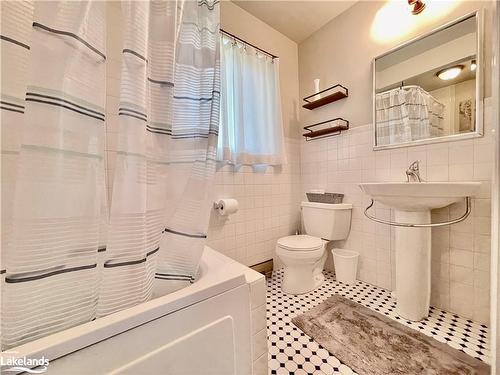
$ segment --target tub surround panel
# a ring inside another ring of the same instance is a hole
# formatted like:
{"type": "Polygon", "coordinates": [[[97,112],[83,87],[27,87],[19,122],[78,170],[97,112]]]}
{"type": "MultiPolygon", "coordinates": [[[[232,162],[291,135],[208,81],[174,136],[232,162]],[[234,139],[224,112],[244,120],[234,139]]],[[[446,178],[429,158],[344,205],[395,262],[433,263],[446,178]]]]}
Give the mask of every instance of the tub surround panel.
{"type": "Polygon", "coordinates": [[[252,370],[253,375],[263,375],[267,374],[267,358],[268,350],[267,345],[266,314],[266,279],[263,275],[251,269],[247,268],[245,270],[245,278],[250,290],[251,329],[252,335],[252,370]],[[265,366],[263,363],[263,358],[265,358],[265,366]]]}
{"type": "MultiPolygon", "coordinates": [[[[235,354],[235,362],[243,374],[249,373],[252,365],[252,336],[251,310],[252,304],[251,291],[253,283],[263,282],[263,276],[206,246],[200,264],[199,278],[190,286],[169,294],[81,325],[36,340],[16,348],[16,357],[24,357],[39,358],[43,355],[51,361],[51,370],[56,374],[81,373],[108,373],[109,369],[123,366],[131,360],[161,348],[170,343],[175,343],[168,354],[183,349],[174,345],[182,342],[176,338],[189,338],[192,332],[198,333],[207,328],[224,319],[232,320],[233,327],[230,334],[234,336],[235,354]],[[123,341],[137,343],[145,335],[152,338],[138,350],[137,345],[125,346],[123,341]],[[162,318],[168,323],[159,323],[174,328],[165,332],[150,325],[156,326],[162,318]],[[111,354],[108,356],[96,355],[104,352],[111,354]],[[88,365],[96,366],[94,372],[88,365]],[[118,346],[124,350],[117,350],[118,346]]],[[[206,349],[206,345],[201,341],[202,346],[206,349]]],[[[263,315],[265,321],[265,309],[263,315]]]]}

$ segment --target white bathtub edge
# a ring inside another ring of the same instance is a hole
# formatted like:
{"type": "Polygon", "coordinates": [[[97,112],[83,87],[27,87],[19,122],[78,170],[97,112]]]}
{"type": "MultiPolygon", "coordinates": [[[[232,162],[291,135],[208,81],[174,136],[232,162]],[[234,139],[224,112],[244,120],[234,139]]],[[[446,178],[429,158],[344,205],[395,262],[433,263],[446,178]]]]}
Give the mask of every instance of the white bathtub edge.
{"type": "Polygon", "coordinates": [[[202,273],[199,280],[192,285],[180,290],[144,303],[81,325],[77,326],[2,352],[3,355],[9,352],[9,357],[18,358],[24,357],[31,358],[37,358],[44,357],[53,360],[153,320],[172,313],[186,307],[247,283],[245,272],[246,267],[206,246],[201,260],[207,265],[208,272],[202,273]]]}

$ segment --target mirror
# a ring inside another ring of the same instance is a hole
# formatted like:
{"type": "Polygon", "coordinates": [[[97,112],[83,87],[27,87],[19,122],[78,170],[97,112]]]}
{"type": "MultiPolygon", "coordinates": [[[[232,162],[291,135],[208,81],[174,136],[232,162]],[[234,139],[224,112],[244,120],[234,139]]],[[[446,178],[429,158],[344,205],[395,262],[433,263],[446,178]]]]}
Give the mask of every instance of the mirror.
{"type": "Polygon", "coordinates": [[[479,12],[475,12],[443,26],[427,34],[406,43],[374,59],[373,66],[374,80],[373,84],[374,128],[374,150],[468,138],[482,136],[482,96],[481,71],[482,67],[481,50],[481,28],[479,12]]]}

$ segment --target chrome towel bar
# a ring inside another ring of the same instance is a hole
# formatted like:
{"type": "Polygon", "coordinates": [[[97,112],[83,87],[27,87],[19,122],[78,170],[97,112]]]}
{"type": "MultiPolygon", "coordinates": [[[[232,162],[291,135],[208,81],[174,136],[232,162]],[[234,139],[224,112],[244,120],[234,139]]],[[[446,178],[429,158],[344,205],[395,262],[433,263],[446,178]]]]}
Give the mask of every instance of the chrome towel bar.
{"type": "Polygon", "coordinates": [[[443,222],[432,223],[424,224],[402,223],[395,222],[379,219],[369,214],[368,211],[374,204],[374,200],[372,199],[370,204],[364,211],[365,216],[372,220],[376,222],[393,226],[404,227],[412,227],[421,228],[434,227],[438,227],[455,224],[460,222],[466,219],[469,215],[471,211],[471,197],[465,197],[466,206],[466,210],[464,214],[460,217],[449,221],[443,222]]]}

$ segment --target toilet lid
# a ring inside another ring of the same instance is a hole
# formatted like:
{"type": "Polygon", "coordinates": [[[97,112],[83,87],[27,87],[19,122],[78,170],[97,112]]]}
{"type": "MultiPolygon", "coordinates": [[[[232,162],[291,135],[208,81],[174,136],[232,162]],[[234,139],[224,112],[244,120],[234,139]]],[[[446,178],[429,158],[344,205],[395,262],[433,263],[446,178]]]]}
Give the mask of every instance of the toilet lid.
{"type": "Polygon", "coordinates": [[[319,238],[307,235],[293,235],[277,239],[278,246],[287,250],[307,251],[316,250],[322,247],[324,242],[319,238]]]}

